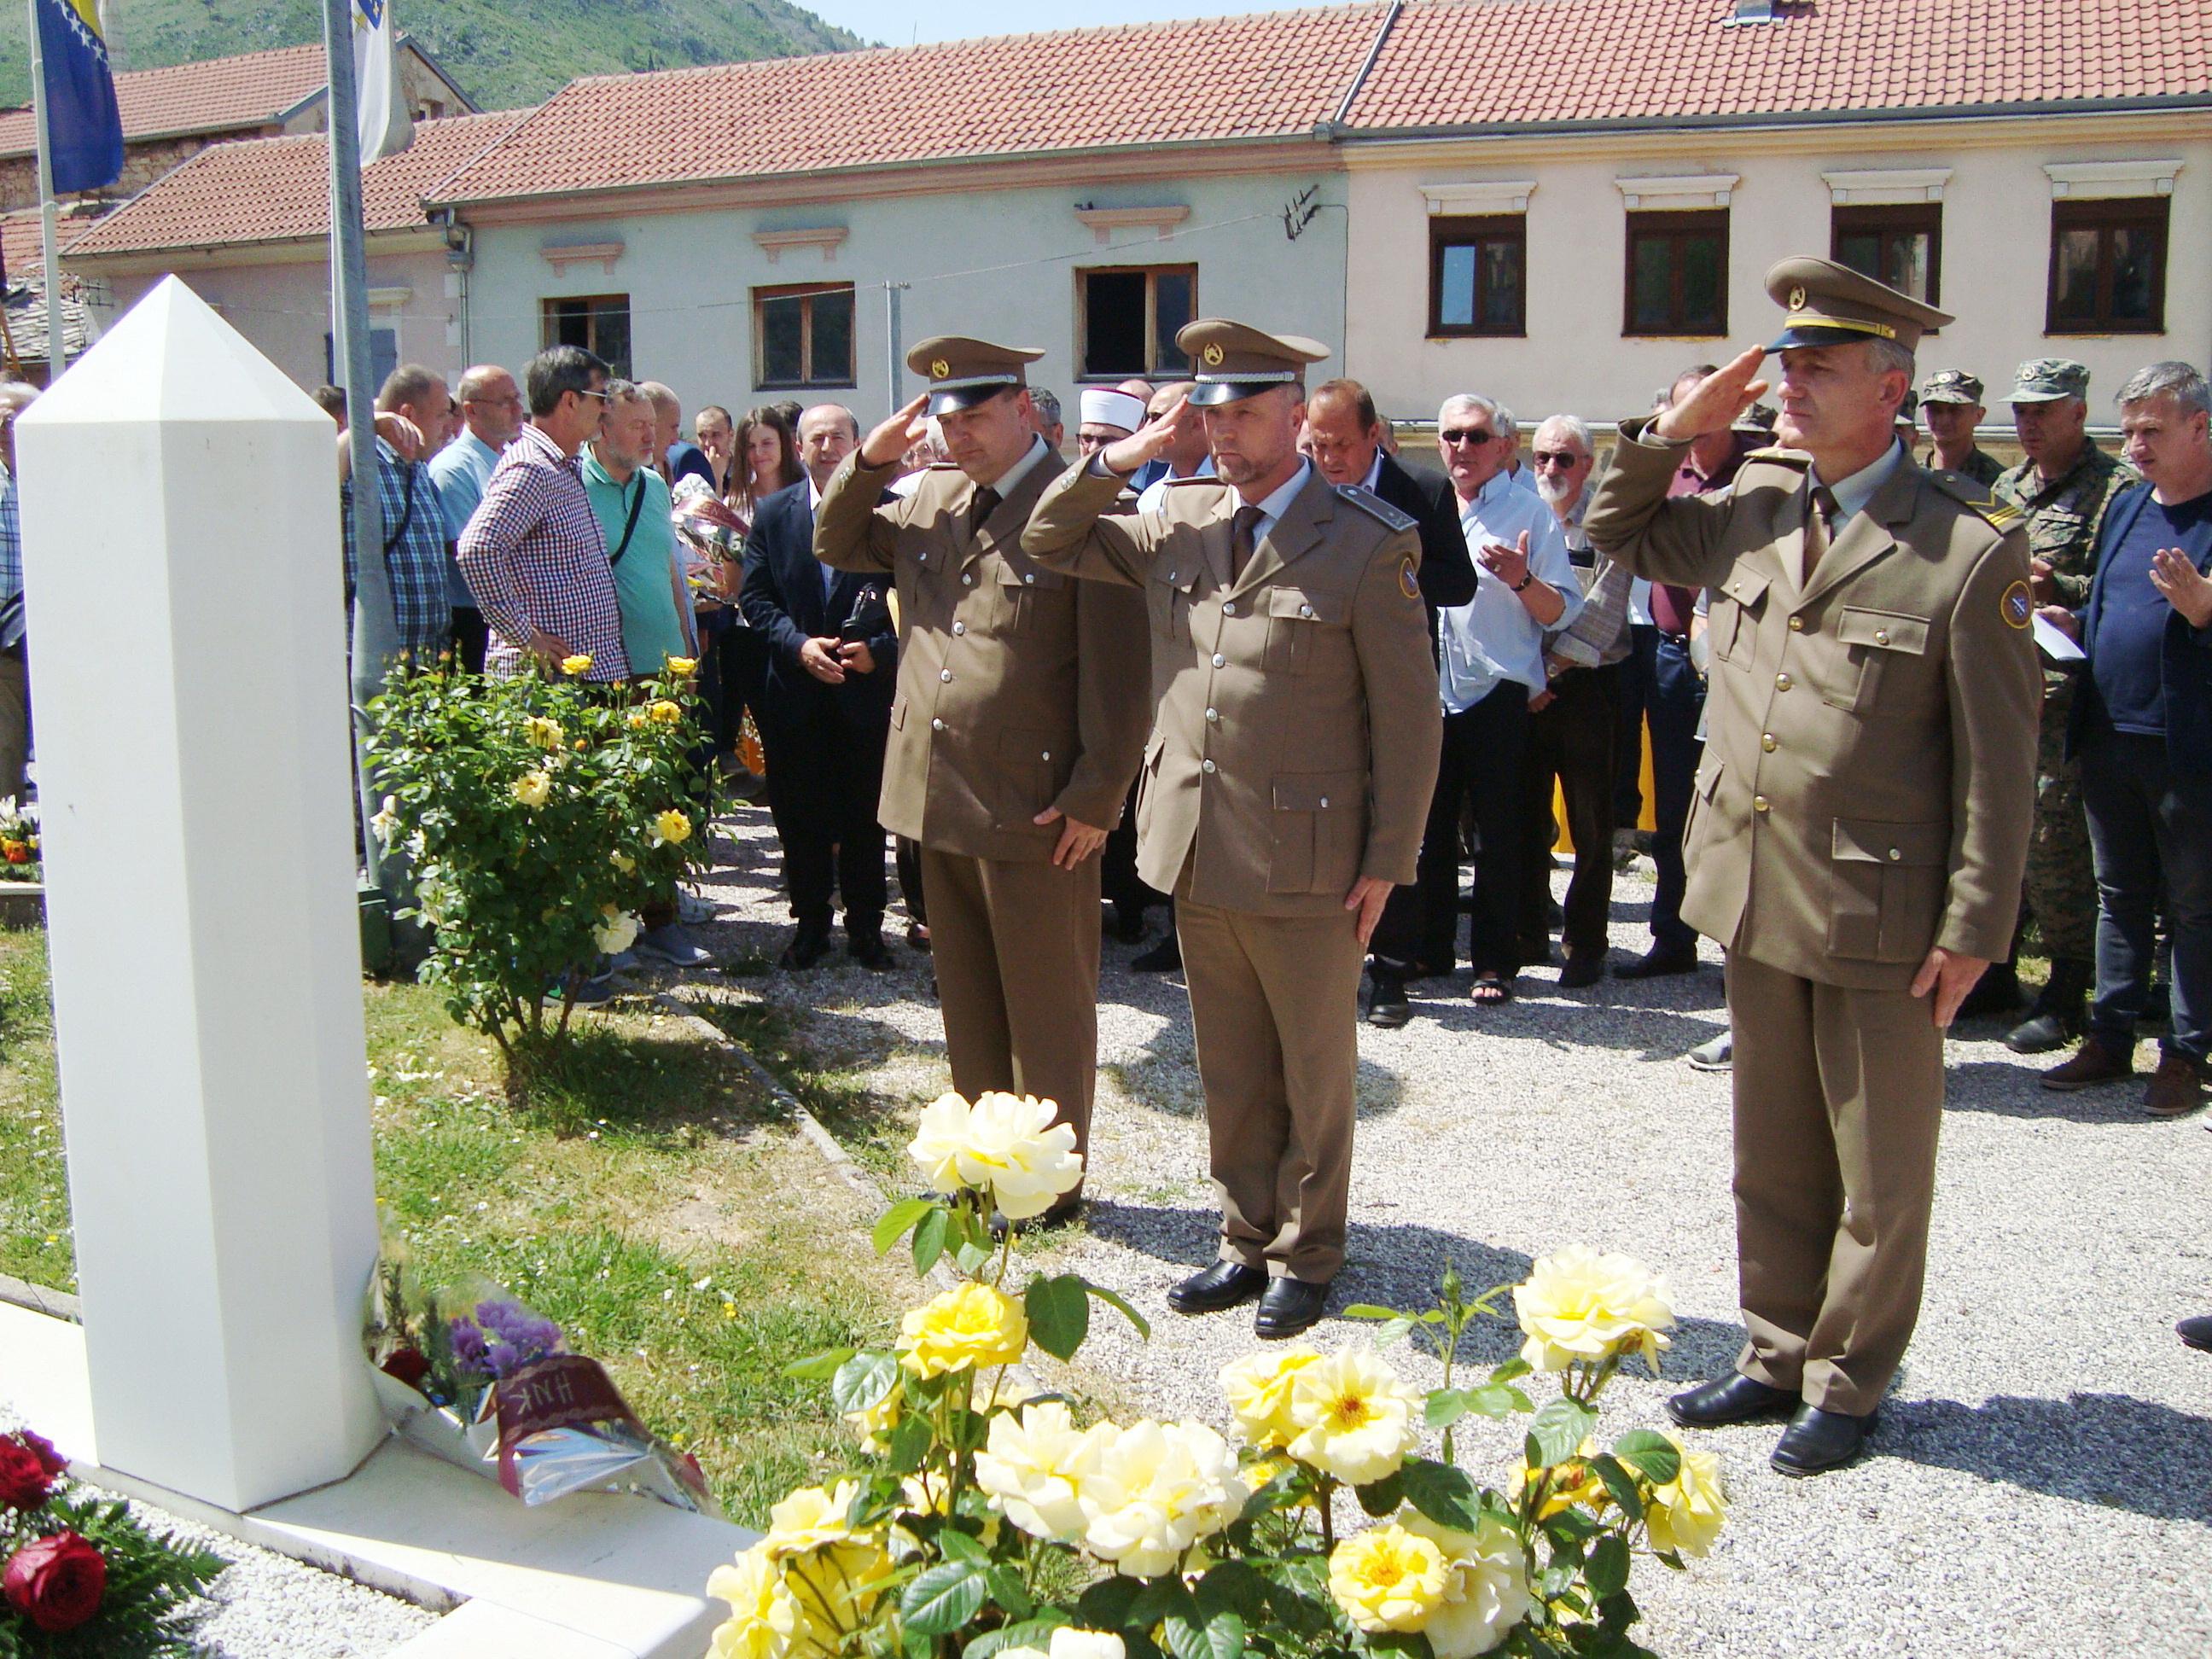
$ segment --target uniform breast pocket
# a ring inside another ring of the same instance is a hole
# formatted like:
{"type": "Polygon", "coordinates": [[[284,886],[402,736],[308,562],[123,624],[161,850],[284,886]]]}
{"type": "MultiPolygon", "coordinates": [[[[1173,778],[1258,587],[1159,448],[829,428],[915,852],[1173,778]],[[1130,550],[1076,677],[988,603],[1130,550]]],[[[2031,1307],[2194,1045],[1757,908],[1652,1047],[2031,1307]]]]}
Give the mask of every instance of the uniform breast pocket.
{"type": "Polygon", "coordinates": [[[1191,594],[1199,572],[1194,563],[1190,568],[1157,566],[1146,586],[1152,632],[1156,638],[1186,644],[1191,637],[1190,619],[1191,594]]]}
{"type": "Polygon", "coordinates": [[[1002,631],[1017,631],[1033,625],[1044,609],[1066,602],[1071,579],[1063,574],[1007,564],[997,586],[998,600],[994,627],[1002,631]]]}
{"type": "Polygon", "coordinates": [[[2087,526],[2083,514],[2056,503],[2029,517],[2028,542],[2031,555],[2049,560],[2067,574],[2089,574],[2081,566],[2087,526]]]}
{"type": "Polygon", "coordinates": [[[1357,877],[1364,844],[1365,777],[1358,772],[1279,775],[1273,783],[1273,835],[1267,887],[1270,892],[1345,894],[1357,877]]]}
{"type": "Polygon", "coordinates": [[[1350,604],[1344,594],[1278,586],[1266,591],[1267,635],[1262,665],[1268,672],[1304,673],[1313,672],[1335,654],[1348,648],[1350,604]]]}
{"type": "Polygon", "coordinates": [[[1862,714],[1877,709],[1885,683],[1910,676],[1928,648],[1929,619],[1905,613],[1850,607],[1841,611],[1834,633],[1840,647],[1823,672],[1825,702],[1862,714]]]}
{"type": "Polygon", "coordinates": [[[1754,655],[1756,634],[1766,602],[1771,579],[1762,572],[1738,569],[1709,595],[1709,652],[1711,659],[1748,671],[1754,655]]]}
{"type": "Polygon", "coordinates": [[[1893,963],[1919,963],[1933,944],[1947,887],[1950,834],[1948,825],[1838,819],[1833,823],[1829,951],[1836,957],[1893,963]]]}

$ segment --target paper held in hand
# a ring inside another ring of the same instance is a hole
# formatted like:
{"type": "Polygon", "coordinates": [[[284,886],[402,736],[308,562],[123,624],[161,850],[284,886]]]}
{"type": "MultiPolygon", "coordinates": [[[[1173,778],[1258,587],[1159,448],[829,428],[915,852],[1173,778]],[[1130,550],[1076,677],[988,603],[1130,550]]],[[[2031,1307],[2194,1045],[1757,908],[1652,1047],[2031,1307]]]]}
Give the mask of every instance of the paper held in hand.
{"type": "Polygon", "coordinates": [[[2033,637],[2042,655],[2053,663],[2063,665],[2085,660],[2085,653],[2081,646],[2039,613],[2033,620],[2033,637]]]}

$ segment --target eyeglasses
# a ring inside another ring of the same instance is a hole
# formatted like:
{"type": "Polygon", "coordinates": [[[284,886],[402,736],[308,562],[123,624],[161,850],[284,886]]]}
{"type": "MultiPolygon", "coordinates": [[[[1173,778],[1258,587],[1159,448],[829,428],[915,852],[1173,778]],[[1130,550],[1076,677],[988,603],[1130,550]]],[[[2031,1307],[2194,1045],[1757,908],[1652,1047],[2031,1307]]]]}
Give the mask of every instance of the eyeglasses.
{"type": "Polygon", "coordinates": [[[595,398],[605,403],[611,401],[609,393],[603,390],[579,390],[577,395],[583,398],[595,398]]]}
{"type": "Polygon", "coordinates": [[[1547,452],[1538,451],[1532,453],[1532,464],[1537,467],[1556,466],[1564,469],[1571,469],[1580,463],[1582,457],[1571,452],[1547,452]]]}
{"type": "Polygon", "coordinates": [[[1440,430],[1438,435],[1441,441],[1449,446],[1466,445],[1478,447],[1488,443],[1495,434],[1489,430],[1478,428],[1448,428],[1440,430]]]}

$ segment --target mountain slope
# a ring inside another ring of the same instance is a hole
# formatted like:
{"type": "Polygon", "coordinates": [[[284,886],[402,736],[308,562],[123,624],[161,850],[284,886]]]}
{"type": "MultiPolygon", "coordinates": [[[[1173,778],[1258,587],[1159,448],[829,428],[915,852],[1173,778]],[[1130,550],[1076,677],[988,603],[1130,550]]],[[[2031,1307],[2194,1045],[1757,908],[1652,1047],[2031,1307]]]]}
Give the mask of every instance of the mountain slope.
{"type": "MultiPolygon", "coordinates": [[[[539,102],[574,76],[849,49],[864,42],[787,0],[398,0],[401,28],[416,37],[480,106],[488,110],[539,102]]],[[[317,0],[132,0],[120,8],[118,69],[145,69],[320,40],[321,7],[317,0]]],[[[23,103],[28,97],[26,6],[14,0],[0,6],[0,105],[23,103]]]]}

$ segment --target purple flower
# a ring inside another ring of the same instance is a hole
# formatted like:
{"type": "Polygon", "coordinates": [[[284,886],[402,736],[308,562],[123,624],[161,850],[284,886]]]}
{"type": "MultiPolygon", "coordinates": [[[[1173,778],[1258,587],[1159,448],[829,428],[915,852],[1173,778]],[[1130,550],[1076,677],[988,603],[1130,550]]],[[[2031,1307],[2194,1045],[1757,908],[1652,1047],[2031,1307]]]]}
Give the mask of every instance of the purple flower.
{"type": "Polygon", "coordinates": [[[485,1301],[478,1305],[475,1313],[483,1327],[517,1352],[512,1363],[518,1365],[556,1351],[562,1342],[562,1334],[556,1323],[533,1314],[514,1301],[485,1301]]]}
{"type": "Polygon", "coordinates": [[[450,1343],[457,1372],[461,1375],[495,1375],[491,1358],[483,1333],[474,1321],[463,1315],[449,1321],[450,1343]]]}
{"type": "Polygon", "coordinates": [[[524,1364],[524,1354],[514,1346],[504,1342],[492,1344],[489,1352],[489,1363],[495,1376],[504,1379],[524,1364]]]}

